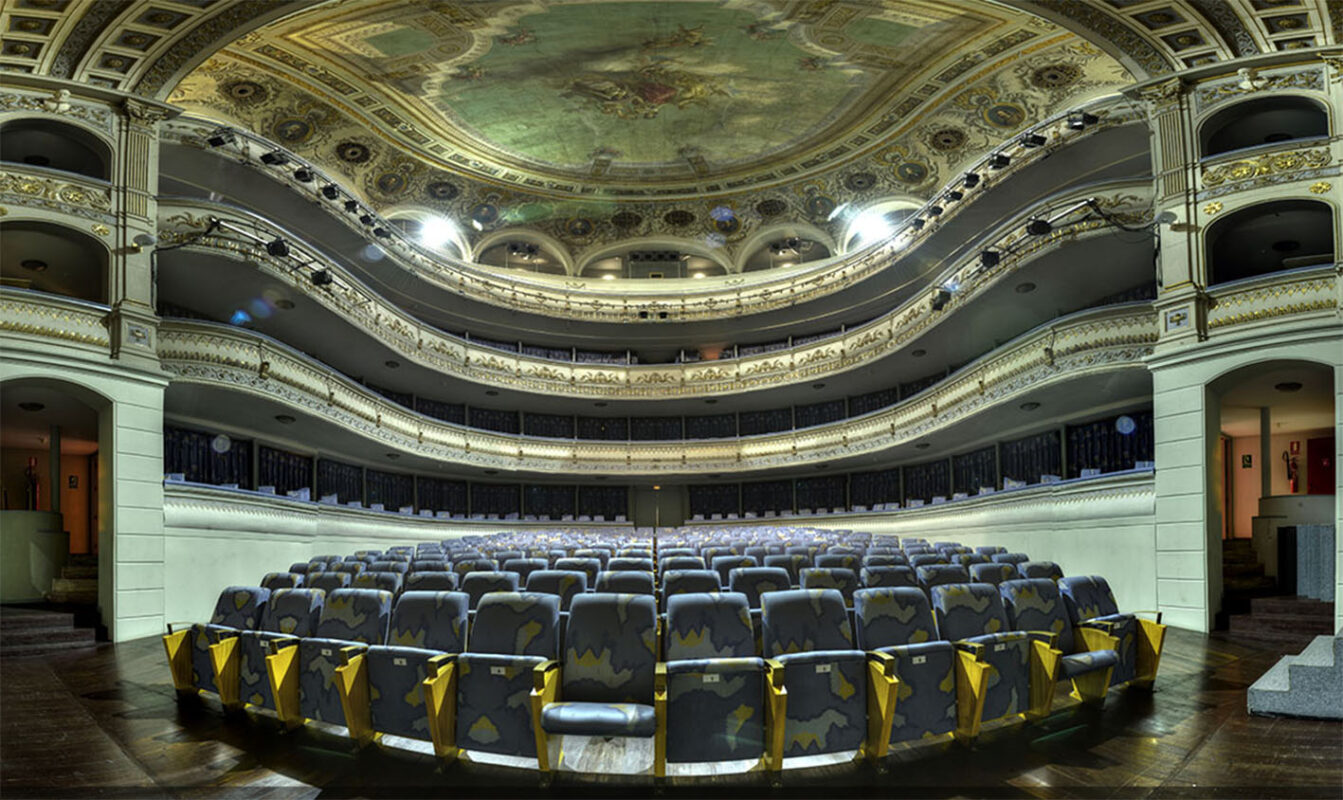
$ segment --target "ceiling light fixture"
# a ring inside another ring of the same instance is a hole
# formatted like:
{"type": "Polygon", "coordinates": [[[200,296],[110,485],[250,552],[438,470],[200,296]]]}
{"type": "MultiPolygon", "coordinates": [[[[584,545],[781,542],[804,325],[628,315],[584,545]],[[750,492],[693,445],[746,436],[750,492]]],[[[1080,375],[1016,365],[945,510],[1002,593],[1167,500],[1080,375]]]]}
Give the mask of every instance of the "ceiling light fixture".
{"type": "Polygon", "coordinates": [[[928,208],[929,215],[934,217],[939,216],[944,212],[944,208],[939,205],[934,205],[928,208]]]}
{"type": "Polygon", "coordinates": [[[1040,236],[1050,234],[1053,230],[1053,226],[1048,220],[1038,219],[1031,219],[1026,226],[1026,232],[1033,236],[1040,236]]]}
{"type": "Polygon", "coordinates": [[[926,221],[922,218],[916,217],[910,223],[913,230],[918,231],[923,229],[926,225],[926,221]]]}
{"type": "Polygon", "coordinates": [[[695,272],[692,276],[693,279],[702,279],[706,277],[704,272],[695,272]]]}
{"type": "Polygon", "coordinates": [[[395,360],[388,360],[384,362],[385,366],[390,369],[395,369],[401,366],[400,362],[395,360]]]}
{"type": "Polygon", "coordinates": [[[995,153],[988,158],[987,163],[991,169],[1002,169],[1006,167],[1010,164],[1011,160],[1010,156],[1002,153],[995,153]]]}
{"type": "Polygon", "coordinates": [[[306,167],[301,167],[295,170],[294,174],[295,180],[306,183],[314,181],[314,173],[306,167]]]}
{"type": "Polygon", "coordinates": [[[235,141],[235,135],[230,129],[219,129],[208,136],[207,143],[212,147],[216,148],[231,144],[235,141]]]}
{"type": "Polygon", "coordinates": [[[354,200],[347,200],[344,204],[344,210],[348,213],[357,213],[359,210],[359,203],[354,200]]]}
{"type": "Polygon", "coordinates": [[[931,303],[931,307],[933,311],[941,311],[946,305],[952,297],[952,293],[944,287],[939,287],[934,293],[931,303]]]}
{"type": "Polygon", "coordinates": [[[967,189],[975,188],[981,181],[981,176],[977,173],[971,172],[964,175],[963,186],[967,189]]]}
{"type": "Polygon", "coordinates": [[[1015,287],[1015,292],[1021,294],[1025,294],[1033,292],[1037,288],[1035,283],[1030,282],[1023,282],[1015,287]]]}
{"type": "Polygon", "coordinates": [[[1066,125],[1069,130],[1082,130],[1091,125],[1095,124],[1099,121],[1097,116],[1084,111],[1079,110],[1068,113],[1066,125]]]}
{"type": "Polygon", "coordinates": [[[945,196],[947,201],[954,202],[960,201],[964,196],[963,192],[956,190],[950,190],[945,196]]]}
{"type": "Polygon", "coordinates": [[[266,249],[269,255],[279,258],[287,257],[291,252],[286,242],[282,238],[278,237],[266,244],[266,249]]]}
{"type": "Polygon", "coordinates": [[[262,154],[260,159],[264,164],[272,166],[281,166],[288,163],[288,158],[283,152],[277,151],[272,151],[262,154]]]}
{"type": "Polygon", "coordinates": [[[980,251],[979,258],[981,267],[986,268],[992,268],[998,265],[1001,260],[1001,256],[1000,252],[989,250],[980,251]]]}
{"type": "Polygon", "coordinates": [[[330,270],[323,269],[312,272],[310,277],[312,284],[319,287],[334,284],[334,276],[330,270]]]}
{"type": "Polygon", "coordinates": [[[1043,146],[1048,141],[1045,137],[1036,133],[1028,133],[1019,140],[1021,145],[1026,148],[1035,148],[1043,146]]]}
{"type": "Polygon", "coordinates": [[[606,273],[601,276],[602,280],[615,280],[615,275],[610,273],[606,273]]]}
{"type": "Polygon", "coordinates": [[[326,184],[320,189],[322,196],[329,200],[336,200],[340,197],[339,188],[334,184],[326,184]]]}
{"type": "Polygon", "coordinates": [[[419,232],[419,237],[422,244],[432,248],[440,248],[447,244],[456,233],[456,226],[446,218],[434,216],[426,218],[422,221],[419,232]]]}

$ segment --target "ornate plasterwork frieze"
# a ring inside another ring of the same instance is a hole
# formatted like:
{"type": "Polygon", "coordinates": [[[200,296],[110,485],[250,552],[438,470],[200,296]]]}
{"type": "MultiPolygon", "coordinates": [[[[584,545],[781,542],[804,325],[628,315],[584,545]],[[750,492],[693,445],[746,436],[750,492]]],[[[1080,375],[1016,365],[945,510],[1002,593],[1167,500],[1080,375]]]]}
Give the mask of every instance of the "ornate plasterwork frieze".
{"type": "Polygon", "coordinates": [[[1255,75],[1263,83],[1246,85],[1240,76],[1233,76],[1222,80],[1210,81],[1200,84],[1191,92],[1194,112],[1198,116],[1226,101],[1252,94],[1261,93],[1267,96],[1275,91],[1292,90],[1325,91],[1324,66],[1309,68],[1295,68],[1260,72],[1255,75]]]}
{"type": "Polygon", "coordinates": [[[1314,314],[1320,312],[1337,313],[1339,300],[1337,267],[1328,267],[1306,273],[1287,276],[1268,276],[1261,280],[1221,290],[1215,288],[1209,291],[1207,326],[1212,329],[1277,319],[1282,317],[1314,314]]]}
{"type": "Polygon", "coordinates": [[[81,302],[38,293],[7,290],[0,292],[0,332],[51,342],[90,346],[101,349],[104,356],[110,344],[109,332],[105,320],[109,311],[105,308],[97,308],[81,302]]]}
{"type": "Polygon", "coordinates": [[[22,170],[7,164],[5,169],[0,169],[0,198],[25,206],[38,207],[109,223],[114,222],[112,192],[109,185],[67,173],[50,173],[35,169],[22,170]]]}
{"type": "Polygon", "coordinates": [[[1139,366],[1156,341],[1156,313],[1148,309],[1120,308],[1032,334],[1004,348],[917,398],[865,416],[798,431],[732,440],[665,442],[614,442],[548,439],[495,433],[441,422],[404,409],[302,355],[249,332],[209,323],[169,322],[160,326],[159,351],[164,367],[182,380],[230,388],[268,397],[353,430],[384,445],[459,464],[531,471],[565,470],[577,474],[675,474],[702,470],[735,472],[833,459],[886,449],[952,424],[1028,389],[1098,371],[1139,366]]]}
{"type": "Polygon", "coordinates": [[[0,114],[16,112],[34,112],[77,119],[107,133],[112,134],[114,115],[108,107],[73,99],[68,96],[60,97],[49,94],[15,91],[2,91],[0,95],[0,114]]]}
{"type": "Polygon", "coordinates": [[[1269,176],[1291,176],[1330,165],[1332,157],[1328,146],[1275,152],[1226,162],[1212,162],[1203,166],[1201,175],[1203,187],[1214,188],[1230,183],[1240,184],[1269,176]]]}

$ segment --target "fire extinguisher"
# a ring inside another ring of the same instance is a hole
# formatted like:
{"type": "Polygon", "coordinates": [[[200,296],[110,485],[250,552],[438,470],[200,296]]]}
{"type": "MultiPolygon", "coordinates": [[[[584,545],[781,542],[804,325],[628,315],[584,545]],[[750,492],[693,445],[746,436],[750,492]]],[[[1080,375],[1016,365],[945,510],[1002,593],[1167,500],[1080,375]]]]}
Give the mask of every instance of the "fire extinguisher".
{"type": "Polygon", "coordinates": [[[1282,453],[1282,458],[1286,465],[1287,476],[1289,487],[1289,493],[1293,494],[1297,493],[1299,474],[1298,461],[1296,457],[1291,455],[1286,449],[1282,453]]]}

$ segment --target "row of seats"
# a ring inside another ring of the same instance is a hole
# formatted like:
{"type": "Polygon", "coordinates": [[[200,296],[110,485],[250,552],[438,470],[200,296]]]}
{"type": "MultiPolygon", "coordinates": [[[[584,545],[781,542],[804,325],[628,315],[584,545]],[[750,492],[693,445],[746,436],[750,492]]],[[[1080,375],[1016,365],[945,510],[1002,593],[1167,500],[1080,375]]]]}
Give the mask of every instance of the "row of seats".
{"type": "MultiPolygon", "coordinates": [[[[919,565],[913,584],[818,587],[812,579],[850,567],[799,568],[797,582],[785,567],[732,567],[725,584],[718,570],[603,570],[606,583],[588,592],[586,571],[549,569],[530,572],[520,593],[515,572],[503,590],[473,592],[405,587],[399,592],[359,588],[312,588],[325,569],[292,574],[311,576],[308,588],[231,587],[221,595],[210,622],[168,631],[165,641],[175,685],[182,693],[213,692],[225,705],[269,709],[291,726],[309,719],[343,726],[360,743],[389,734],[430,740],[444,758],[463,750],[537,759],[538,769],[550,770],[549,737],[556,734],[654,737],[657,775],[670,763],[755,759],[771,770],[793,757],[854,750],[879,759],[893,745],[948,734],[971,741],[985,722],[1048,715],[1057,679],[1069,681],[1078,700],[1100,703],[1111,685],[1150,685],[1156,674],[1165,627],[1118,611],[1108,585],[1100,577],[1008,576],[997,582],[974,581],[961,564],[919,565]],[[619,576],[641,576],[637,592],[612,591],[619,576]],[[961,581],[931,582],[952,569],[961,581]],[[660,596],[650,589],[655,574],[662,577],[660,596]]],[[[860,570],[911,568],[859,560],[860,570]]],[[[408,575],[456,579],[450,570],[431,570],[408,575]]],[[[869,546],[859,558],[889,555],[869,546]]],[[[1017,568],[1012,561],[970,565],[1017,568]]]]}

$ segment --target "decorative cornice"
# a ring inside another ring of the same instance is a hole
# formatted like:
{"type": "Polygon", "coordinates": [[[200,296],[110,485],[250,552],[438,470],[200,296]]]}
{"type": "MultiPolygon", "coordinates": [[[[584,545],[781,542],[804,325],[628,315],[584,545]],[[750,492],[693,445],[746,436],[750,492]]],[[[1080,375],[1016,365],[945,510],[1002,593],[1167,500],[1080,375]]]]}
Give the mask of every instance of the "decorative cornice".
{"type": "Polygon", "coordinates": [[[106,356],[110,343],[109,333],[105,321],[109,312],[108,308],[79,301],[41,293],[4,289],[0,294],[0,332],[47,341],[96,347],[106,356]]]}
{"type": "Polygon", "coordinates": [[[1285,317],[1324,313],[1337,316],[1339,305],[1339,271],[1337,265],[1284,274],[1278,274],[1235,283],[1224,287],[1213,287],[1208,293],[1207,325],[1210,330],[1285,317]]]}
{"type": "Polygon", "coordinates": [[[1328,147],[1297,149],[1267,153],[1246,158],[1241,157],[1229,162],[1218,161],[1202,165],[1201,178],[1203,186],[1213,188],[1230,183],[1240,183],[1270,176],[1283,176],[1325,167],[1331,163],[1332,156],[1328,147]]]}
{"type": "Polygon", "coordinates": [[[0,171],[0,197],[22,206],[38,207],[108,223],[115,222],[113,193],[109,184],[70,173],[29,168],[16,164],[6,164],[0,171]]]}

